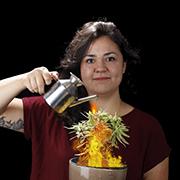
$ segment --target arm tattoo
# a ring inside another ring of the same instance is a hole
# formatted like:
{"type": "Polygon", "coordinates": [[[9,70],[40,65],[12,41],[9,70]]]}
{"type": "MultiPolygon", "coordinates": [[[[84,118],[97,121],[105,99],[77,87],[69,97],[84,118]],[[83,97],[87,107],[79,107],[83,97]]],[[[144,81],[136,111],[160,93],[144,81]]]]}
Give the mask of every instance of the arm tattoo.
{"type": "Polygon", "coordinates": [[[15,121],[9,120],[10,121],[6,120],[5,121],[5,116],[0,116],[0,126],[6,128],[18,131],[19,130],[23,129],[24,127],[24,121],[21,119],[18,120],[14,122],[15,121]]]}

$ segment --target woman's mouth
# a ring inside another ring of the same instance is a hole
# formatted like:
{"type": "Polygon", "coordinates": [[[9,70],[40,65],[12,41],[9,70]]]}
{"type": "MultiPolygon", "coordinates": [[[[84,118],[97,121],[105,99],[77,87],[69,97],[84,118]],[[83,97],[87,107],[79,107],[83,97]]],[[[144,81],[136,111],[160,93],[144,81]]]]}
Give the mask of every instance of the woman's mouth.
{"type": "Polygon", "coordinates": [[[93,80],[107,80],[111,78],[109,77],[95,77],[97,78],[93,78],[93,80]]]}

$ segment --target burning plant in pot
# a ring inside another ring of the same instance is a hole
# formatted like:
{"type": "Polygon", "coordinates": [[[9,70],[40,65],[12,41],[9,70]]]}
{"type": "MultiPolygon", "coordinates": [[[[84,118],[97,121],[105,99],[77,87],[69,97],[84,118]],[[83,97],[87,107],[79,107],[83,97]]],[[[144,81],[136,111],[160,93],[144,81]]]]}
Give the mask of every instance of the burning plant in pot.
{"type": "Polygon", "coordinates": [[[122,118],[116,115],[112,115],[102,110],[97,111],[92,109],[92,110],[84,114],[87,120],[82,121],[77,124],[74,124],[71,128],[70,126],[71,133],[75,133],[75,136],[70,139],[73,140],[73,148],[77,154],[75,154],[78,158],[77,165],[84,166],[92,167],[115,168],[119,168],[127,166],[123,162],[121,156],[117,156],[113,155],[113,148],[119,148],[118,144],[120,143],[125,146],[129,144],[126,138],[129,138],[128,132],[129,130],[123,122],[122,118]]]}
{"type": "Polygon", "coordinates": [[[72,142],[73,148],[76,153],[74,158],[70,159],[69,164],[69,180],[95,180],[99,179],[108,180],[125,180],[127,173],[127,165],[122,161],[122,157],[114,153],[116,148],[119,148],[119,142],[125,146],[129,144],[126,138],[129,138],[128,132],[129,130],[123,122],[122,118],[116,115],[112,115],[102,110],[97,111],[94,107],[92,110],[83,114],[86,119],[70,127],[70,133],[73,133],[75,135],[71,138],[72,142]]]}

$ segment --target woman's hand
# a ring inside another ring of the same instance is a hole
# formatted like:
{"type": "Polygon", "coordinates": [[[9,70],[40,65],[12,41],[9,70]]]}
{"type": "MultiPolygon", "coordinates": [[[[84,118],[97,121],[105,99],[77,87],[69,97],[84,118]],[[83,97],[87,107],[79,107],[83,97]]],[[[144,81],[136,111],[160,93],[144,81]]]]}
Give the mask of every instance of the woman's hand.
{"type": "Polygon", "coordinates": [[[45,67],[38,67],[29,72],[24,74],[24,78],[23,79],[24,85],[27,89],[33,93],[45,94],[44,93],[44,86],[46,85],[50,85],[52,82],[52,80],[58,80],[58,72],[56,71],[51,71],[51,72],[45,67]]]}

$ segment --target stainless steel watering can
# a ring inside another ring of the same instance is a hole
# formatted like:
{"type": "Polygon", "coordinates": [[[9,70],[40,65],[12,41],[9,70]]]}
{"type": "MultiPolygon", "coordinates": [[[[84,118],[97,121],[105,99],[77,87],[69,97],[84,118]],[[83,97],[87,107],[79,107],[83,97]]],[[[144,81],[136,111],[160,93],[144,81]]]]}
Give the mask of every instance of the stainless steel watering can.
{"type": "Polygon", "coordinates": [[[85,102],[89,101],[89,100],[97,98],[97,95],[88,96],[83,98],[78,99],[78,95],[77,90],[78,87],[83,85],[83,82],[77,77],[72,73],[70,73],[70,79],[60,79],[52,86],[48,92],[43,95],[45,96],[43,96],[48,105],[53,108],[56,112],[61,113],[65,111],[68,107],[72,107],[85,102]]]}

